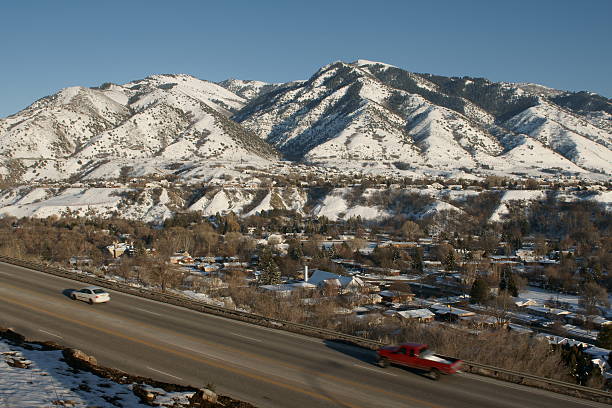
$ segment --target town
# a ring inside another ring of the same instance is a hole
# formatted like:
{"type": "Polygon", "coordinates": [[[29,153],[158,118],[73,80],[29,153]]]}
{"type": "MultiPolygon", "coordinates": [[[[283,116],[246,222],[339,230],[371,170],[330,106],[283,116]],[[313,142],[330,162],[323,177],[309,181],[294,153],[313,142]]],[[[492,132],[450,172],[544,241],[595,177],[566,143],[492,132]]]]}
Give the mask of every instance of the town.
{"type": "Polygon", "coordinates": [[[610,384],[609,354],[612,347],[612,315],[608,295],[612,281],[609,276],[609,246],[607,209],[591,201],[564,202],[550,195],[547,200],[506,202],[506,214],[497,222],[491,222],[491,199],[485,190],[470,201],[471,210],[461,214],[441,211],[423,219],[410,220],[400,215],[380,223],[353,217],[346,220],[309,217],[294,211],[278,209],[240,217],[231,212],[206,216],[199,212],[181,211],[159,225],[117,218],[84,218],[68,215],[43,219],[17,219],[9,216],[0,220],[1,252],[39,260],[142,287],[173,292],[219,306],[335,330],[392,343],[409,340],[426,342],[449,354],[502,367],[567,379],[568,375],[580,384],[610,384]],[[572,353],[583,355],[586,366],[573,373],[559,372],[555,361],[546,361],[549,349],[560,351],[562,358],[572,358],[572,353]],[[538,359],[517,361],[508,357],[522,347],[538,359]],[[485,356],[469,347],[470,343],[486,341],[490,352],[485,356]],[[555,220],[545,216],[553,210],[560,214],[555,220]]]}

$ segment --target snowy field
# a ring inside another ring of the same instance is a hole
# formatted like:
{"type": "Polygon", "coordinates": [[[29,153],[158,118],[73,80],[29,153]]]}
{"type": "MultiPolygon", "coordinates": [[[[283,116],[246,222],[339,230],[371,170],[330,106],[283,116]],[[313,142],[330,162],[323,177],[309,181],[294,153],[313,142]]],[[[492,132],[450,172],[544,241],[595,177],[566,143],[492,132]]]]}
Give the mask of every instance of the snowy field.
{"type": "Polygon", "coordinates": [[[519,295],[520,298],[529,299],[536,301],[541,304],[543,304],[547,301],[551,299],[555,301],[576,305],[578,305],[579,296],[575,295],[567,294],[563,294],[558,292],[548,291],[544,289],[536,287],[528,286],[527,289],[520,292],[519,295]]]}
{"type": "MultiPolygon", "coordinates": [[[[579,295],[564,294],[556,292],[549,291],[538,287],[528,286],[526,290],[524,290],[519,293],[519,297],[525,299],[530,299],[536,301],[541,304],[543,304],[550,299],[564,303],[575,305],[577,306],[579,302],[579,295]]],[[[608,300],[612,306],[612,294],[608,293],[608,300]]]]}
{"type": "MultiPolygon", "coordinates": [[[[148,405],[142,404],[132,391],[133,384],[118,384],[87,372],[75,370],[62,361],[62,351],[29,350],[10,344],[5,339],[0,339],[0,407],[13,408],[26,408],[62,406],[75,407],[148,407],[148,405]]],[[[161,406],[167,407],[187,404],[192,392],[180,392],[168,393],[163,390],[142,384],[143,389],[158,395],[155,400],[161,406]]]]}

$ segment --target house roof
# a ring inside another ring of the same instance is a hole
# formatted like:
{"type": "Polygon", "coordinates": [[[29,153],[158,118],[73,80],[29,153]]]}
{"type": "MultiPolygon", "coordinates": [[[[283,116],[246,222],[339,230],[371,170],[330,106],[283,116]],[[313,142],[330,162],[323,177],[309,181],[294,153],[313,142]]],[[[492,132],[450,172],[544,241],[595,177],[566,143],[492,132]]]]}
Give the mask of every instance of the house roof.
{"type": "Polygon", "coordinates": [[[470,316],[474,316],[475,314],[474,312],[468,311],[461,309],[445,305],[437,304],[439,305],[433,305],[429,308],[434,309],[435,314],[452,314],[461,317],[470,316]]]}
{"type": "Polygon", "coordinates": [[[430,318],[436,315],[428,309],[416,309],[414,310],[398,311],[396,314],[404,318],[421,318],[419,319],[430,318]]]}
{"type": "Polygon", "coordinates": [[[323,283],[328,280],[337,280],[342,287],[345,288],[350,285],[356,285],[363,286],[363,281],[357,277],[345,276],[336,274],[329,272],[316,269],[309,278],[308,282],[315,285],[319,285],[323,283]]]}
{"type": "Polygon", "coordinates": [[[518,333],[533,333],[533,330],[530,329],[524,326],[513,323],[508,324],[508,326],[509,329],[518,333]]]}
{"type": "Polygon", "coordinates": [[[316,287],[317,286],[313,284],[308,282],[297,282],[290,284],[290,285],[296,288],[298,288],[311,289],[316,287]]]}
{"type": "Polygon", "coordinates": [[[530,306],[535,306],[539,303],[538,302],[532,299],[528,299],[517,297],[515,297],[514,300],[515,305],[519,307],[530,306]]]}
{"type": "Polygon", "coordinates": [[[287,284],[278,284],[276,285],[263,285],[259,286],[260,289],[268,291],[279,292],[289,292],[293,290],[294,289],[291,285],[287,284]]]}

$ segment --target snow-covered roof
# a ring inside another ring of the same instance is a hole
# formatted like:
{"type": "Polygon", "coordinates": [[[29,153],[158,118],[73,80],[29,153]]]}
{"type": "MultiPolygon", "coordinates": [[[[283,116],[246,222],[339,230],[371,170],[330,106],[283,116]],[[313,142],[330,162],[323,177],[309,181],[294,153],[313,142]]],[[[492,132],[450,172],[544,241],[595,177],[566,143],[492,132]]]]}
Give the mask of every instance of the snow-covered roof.
{"type": "Polygon", "coordinates": [[[473,312],[464,310],[446,305],[436,304],[438,305],[433,305],[429,308],[435,310],[433,311],[437,314],[452,314],[458,316],[464,317],[465,316],[473,316],[476,314],[473,312]]]}
{"type": "Polygon", "coordinates": [[[413,309],[415,310],[398,311],[396,314],[404,318],[411,319],[425,319],[430,318],[435,316],[435,313],[434,313],[427,309],[413,309]]]}
{"type": "Polygon", "coordinates": [[[525,334],[529,333],[533,333],[533,330],[532,330],[527,327],[513,323],[511,323],[507,325],[509,329],[518,333],[525,333],[525,334]]]}
{"type": "Polygon", "coordinates": [[[290,285],[296,288],[311,289],[316,288],[316,285],[313,284],[309,282],[298,282],[290,284],[290,285]]]}
{"type": "Polygon", "coordinates": [[[309,279],[309,283],[316,285],[320,285],[329,280],[337,280],[340,286],[344,288],[357,285],[359,286],[363,286],[363,282],[360,278],[356,277],[346,276],[340,275],[325,271],[315,269],[309,279]]]}
{"type": "Polygon", "coordinates": [[[288,284],[275,284],[277,285],[271,284],[273,285],[262,285],[258,288],[266,291],[281,293],[284,292],[291,292],[294,288],[292,285],[288,284]]]}
{"type": "Polygon", "coordinates": [[[526,299],[518,297],[514,298],[514,300],[515,306],[521,307],[530,306],[534,306],[538,304],[539,303],[535,300],[531,299],[526,299]]]}

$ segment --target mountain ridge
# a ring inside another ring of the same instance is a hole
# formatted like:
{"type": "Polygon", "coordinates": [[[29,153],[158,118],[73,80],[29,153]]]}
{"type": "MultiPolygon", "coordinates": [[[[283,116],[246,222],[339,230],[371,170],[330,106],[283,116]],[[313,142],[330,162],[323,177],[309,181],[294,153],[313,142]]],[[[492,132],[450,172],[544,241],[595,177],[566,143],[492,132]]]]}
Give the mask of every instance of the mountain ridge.
{"type": "Polygon", "coordinates": [[[230,79],[216,83],[181,74],[159,74],[121,84],[105,83],[96,88],[70,87],[36,101],[21,111],[0,120],[0,172],[4,178],[19,180],[60,180],[95,174],[113,177],[119,173],[113,167],[137,166],[145,172],[172,172],[179,161],[189,168],[217,161],[231,167],[239,163],[273,163],[280,157],[306,164],[337,168],[386,166],[399,174],[472,174],[480,178],[487,174],[536,176],[554,173],[580,175],[612,175],[612,101],[602,96],[584,91],[568,92],[530,83],[493,82],[484,78],[452,77],[410,72],[382,62],[359,60],[350,63],[336,61],[321,67],[308,80],[271,84],[259,81],[230,79]]]}
{"type": "Polygon", "coordinates": [[[397,160],[403,157],[401,150],[418,147],[407,155],[412,158],[410,164],[449,167],[485,168],[495,165],[507,173],[539,167],[537,161],[522,167],[503,159],[528,138],[542,142],[548,163],[561,156],[567,160],[560,160],[561,169],[571,172],[612,174],[610,149],[612,117],[607,111],[610,100],[595,94],[590,101],[587,93],[571,93],[533,84],[496,83],[483,78],[451,77],[412,73],[390,65],[371,61],[358,60],[352,63],[334,62],[323,67],[307,80],[292,87],[281,88],[270,98],[257,97],[232,117],[274,145],[288,158],[310,162],[328,162],[339,157],[320,152],[330,150],[319,147],[331,144],[343,160],[350,157],[371,161],[371,156],[352,145],[350,154],[332,140],[344,141],[346,132],[362,133],[366,126],[357,123],[362,117],[359,111],[365,104],[381,114],[369,121],[371,137],[368,143],[361,142],[367,149],[384,150],[374,135],[384,138],[391,127],[397,149],[393,155],[378,154],[378,160],[397,160]],[[391,121],[379,120],[387,114],[391,121]],[[403,124],[398,123],[397,116],[403,120],[403,124]]]}

